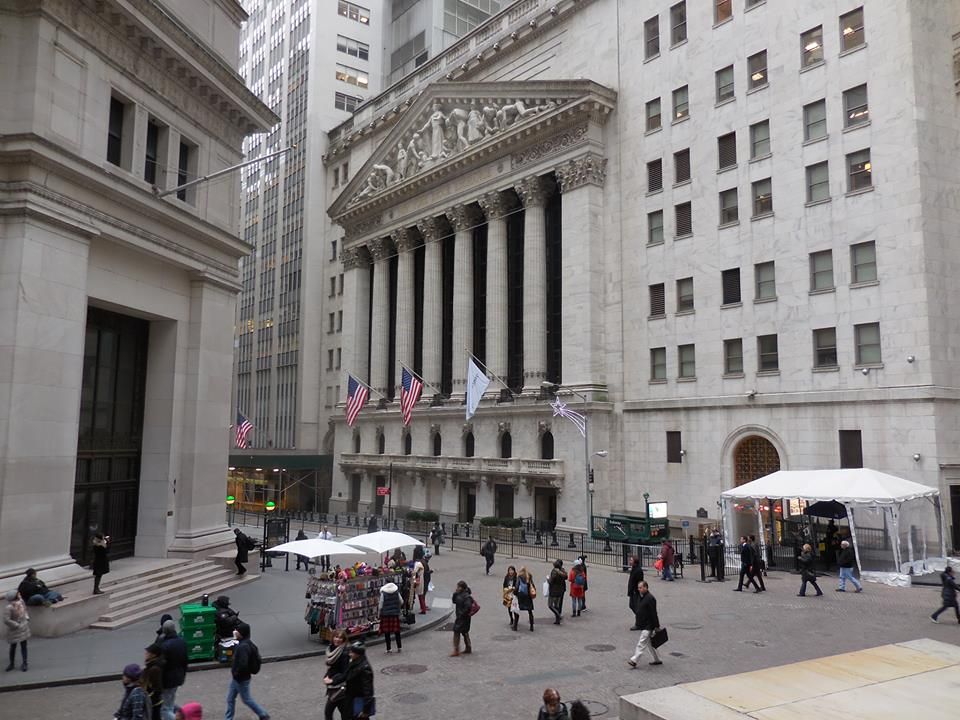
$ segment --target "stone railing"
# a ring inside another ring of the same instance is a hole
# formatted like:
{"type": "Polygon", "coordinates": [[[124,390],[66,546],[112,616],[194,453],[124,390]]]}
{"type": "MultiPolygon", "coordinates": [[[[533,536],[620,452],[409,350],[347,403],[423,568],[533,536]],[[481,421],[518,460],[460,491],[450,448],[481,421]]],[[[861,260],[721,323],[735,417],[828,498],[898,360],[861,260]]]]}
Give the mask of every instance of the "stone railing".
{"type": "Polygon", "coordinates": [[[396,472],[408,471],[447,472],[507,476],[528,478],[539,477],[550,479],[563,479],[565,471],[563,460],[541,460],[518,458],[500,458],[435,456],[355,453],[341,453],[339,462],[343,469],[375,469],[381,472],[391,464],[396,472]]]}

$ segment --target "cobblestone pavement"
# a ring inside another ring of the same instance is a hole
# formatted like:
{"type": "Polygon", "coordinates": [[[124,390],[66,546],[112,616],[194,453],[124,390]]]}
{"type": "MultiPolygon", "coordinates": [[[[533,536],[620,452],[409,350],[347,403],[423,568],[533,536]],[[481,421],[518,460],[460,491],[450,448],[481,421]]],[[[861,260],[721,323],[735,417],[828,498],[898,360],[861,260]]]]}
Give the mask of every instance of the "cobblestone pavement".
{"type": "MultiPolygon", "coordinates": [[[[671,583],[650,579],[662,622],[669,630],[671,641],[664,647],[663,666],[632,669],[625,663],[636,640],[625,598],[625,574],[591,567],[586,614],[571,619],[567,597],[563,625],[554,626],[544,598],[536,598],[535,631],[531,633],[524,619],[518,632],[511,632],[500,599],[501,577],[510,559],[498,556],[492,576],[483,575],[483,559],[474,554],[445,552],[432,562],[438,594],[447,597],[458,579],[466,579],[482,607],[473,624],[474,655],[450,658],[451,632],[437,630],[410,637],[401,655],[386,655],[382,646],[371,648],[380,718],[391,720],[479,718],[498,720],[535,717],[544,686],[556,686],[563,698],[588,700],[596,718],[616,718],[619,695],[922,637],[960,644],[960,627],[944,615],[939,625],[931,624],[928,614],[938,606],[939,593],[931,588],[899,589],[868,585],[862,594],[835,593],[836,579],[822,577],[824,597],[797,598],[798,577],[783,573],[770,573],[765,594],[734,593],[735,582],[701,584],[691,577],[671,583]]],[[[103,720],[111,715],[120,698],[120,681],[0,694],[0,718],[69,718],[73,720],[103,720]]],[[[277,720],[322,717],[322,659],[315,658],[267,664],[253,682],[253,695],[277,720]]],[[[209,718],[221,717],[229,677],[227,669],[191,673],[179,694],[179,701],[200,700],[209,718]]],[[[548,567],[539,563],[531,567],[539,586],[548,567]]],[[[130,661],[141,660],[140,645],[131,648],[130,661]]],[[[253,718],[248,708],[240,707],[238,718],[253,718]]]]}

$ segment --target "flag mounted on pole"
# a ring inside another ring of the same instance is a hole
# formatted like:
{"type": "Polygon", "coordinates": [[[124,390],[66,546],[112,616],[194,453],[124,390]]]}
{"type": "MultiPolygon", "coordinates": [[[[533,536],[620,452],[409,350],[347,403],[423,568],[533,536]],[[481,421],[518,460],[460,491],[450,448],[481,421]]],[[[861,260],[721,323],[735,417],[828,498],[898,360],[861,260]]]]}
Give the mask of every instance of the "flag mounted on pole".
{"type": "Polygon", "coordinates": [[[411,421],[413,408],[421,395],[423,384],[419,377],[414,373],[408,370],[405,366],[401,366],[402,370],[400,394],[400,405],[403,423],[404,426],[408,426],[411,421]]]}
{"type": "Polygon", "coordinates": [[[481,398],[488,387],[490,383],[490,379],[478,367],[472,358],[468,358],[466,397],[466,419],[469,420],[475,413],[481,398]]]}
{"type": "Polygon", "coordinates": [[[554,417],[559,416],[564,417],[571,421],[584,438],[586,434],[586,419],[584,415],[571,409],[557,397],[550,403],[554,411],[554,417]]]}
{"type": "Polygon", "coordinates": [[[348,375],[348,392],[346,404],[346,419],[348,426],[353,426],[360,412],[364,406],[367,400],[369,391],[366,385],[355,379],[352,375],[348,375]]]}
{"type": "Polygon", "coordinates": [[[236,447],[242,449],[247,448],[247,437],[254,427],[250,421],[238,409],[235,428],[235,439],[236,447]]]}

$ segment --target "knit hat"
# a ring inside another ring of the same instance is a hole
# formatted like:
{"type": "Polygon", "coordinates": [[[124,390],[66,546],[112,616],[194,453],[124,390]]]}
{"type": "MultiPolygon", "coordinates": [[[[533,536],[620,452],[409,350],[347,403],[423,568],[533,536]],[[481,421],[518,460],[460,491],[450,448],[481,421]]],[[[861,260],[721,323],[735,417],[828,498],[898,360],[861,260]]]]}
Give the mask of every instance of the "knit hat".
{"type": "Polygon", "coordinates": [[[6,593],[5,598],[7,602],[13,602],[17,599],[18,589],[12,589],[6,593]]]}
{"type": "Polygon", "coordinates": [[[397,592],[399,588],[395,583],[389,582],[382,586],[380,592],[388,594],[397,592]]]}
{"type": "Polygon", "coordinates": [[[241,638],[245,639],[249,639],[251,635],[251,630],[250,625],[242,621],[237,623],[235,627],[236,631],[240,634],[241,638]]]}
{"type": "Polygon", "coordinates": [[[348,646],[348,650],[349,652],[361,655],[365,655],[366,649],[365,644],[361,641],[355,641],[348,646]]]}
{"type": "Polygon", "coordinates": [[[141,669],[139,665],[135,663],[132,663],[127,665],[123,668],[122,675],[131,679],[132,680],[139,680],[141,675],[141,669]]]}
{"type": "Polygon", "coordinates": [[[575,567],[582,566],[582,560],[578,559],[574,561],[573,566],[575,567]]]}
{"type": "Polygon", "coordinates": [[[196,702],[190,702],[179,708],[184,720],[202,720],[202,708],[200,704],[196,702]]]}
{"type": "Polygon", "coordinates": [[[163,622],[162,627],[162,633],[164,637],[172,638],[177,636],[177,630],[176,623],[171,619],[163,622]]]}

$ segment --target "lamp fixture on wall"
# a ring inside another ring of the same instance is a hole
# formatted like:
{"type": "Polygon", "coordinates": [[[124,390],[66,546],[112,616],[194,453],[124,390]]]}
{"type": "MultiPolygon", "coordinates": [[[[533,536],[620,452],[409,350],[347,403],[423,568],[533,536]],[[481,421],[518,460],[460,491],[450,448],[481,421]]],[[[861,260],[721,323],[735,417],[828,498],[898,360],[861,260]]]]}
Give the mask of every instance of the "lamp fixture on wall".
{"type": "Polygon", "coordinates": [[[865,367],[861,369],[861,373],[865,376],[869,375],[870,369],[871,368],[865,367]]]}
{"type": "Polygon", "coordinates": [[[915,453],[911,456],[915,462],[920,462],[921,458],[922,457],[920,453],[915,453]]]}
{"type": "Polygon", "coordinates": [[[685,449],[681,449],[679,453],[681,457],[685,457],[686,456],[686,452],[685,449]]]}
{"type": "Polygon", "coordinates": [[[905,358],[907,362],[912,364],[916,359],[914,355],[909,355],[905,358]]]}

